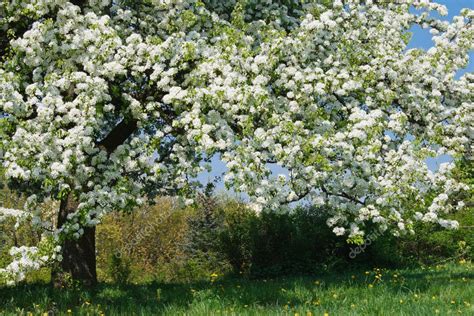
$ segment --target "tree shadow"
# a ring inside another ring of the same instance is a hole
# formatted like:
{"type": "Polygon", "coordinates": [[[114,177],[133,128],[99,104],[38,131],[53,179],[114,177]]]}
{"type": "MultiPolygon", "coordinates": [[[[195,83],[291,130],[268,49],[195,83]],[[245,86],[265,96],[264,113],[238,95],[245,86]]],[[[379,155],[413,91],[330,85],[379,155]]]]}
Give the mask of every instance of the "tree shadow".
{"type": "MultiPolygon", "coordinates": [[[[0,288],[0,315],[2,308],[7,311],[30,310],[32,306],[38,305],[47,310],[60,311],[82,307],[86,304],[101,306],[107,310],[111,309],[117,313],[125,314],[137,309],[147,314],[162,314],[167,308],[176,307],[184,310],[194,303],[201,301],[229,306],[257,305],[263,307],[281,305],[291,301],[292,305],[303,305],[316,298],[324,291],[329,292],[336,288],[355,289],[366,289],[368,284],[374,282],[375,273],[371,272],[367,274],[363,271],[347,271],[343,273],[329,273],[320,275],[293,277],[283,277],[272,279],[260,279],[252,280],[240,278],[225,278],[215,282],[173,283],[159,283],[118,285],[102,283],[93,288],[82,287],[57,289],[47,284],[25,284],[7,288],[0,288]],[[303,290],[306,295],[296,295],[303,290]]],[[[438,271],[404,271],[394,282],[394,275],[398,272],[390,271],[382,272],[382,283],[387,290],[398,293],[415,290],[420,293],[428,291],[430,287],[447,285],[452,280],[474,280],[474,272],[442,270],[438,271]]]]}

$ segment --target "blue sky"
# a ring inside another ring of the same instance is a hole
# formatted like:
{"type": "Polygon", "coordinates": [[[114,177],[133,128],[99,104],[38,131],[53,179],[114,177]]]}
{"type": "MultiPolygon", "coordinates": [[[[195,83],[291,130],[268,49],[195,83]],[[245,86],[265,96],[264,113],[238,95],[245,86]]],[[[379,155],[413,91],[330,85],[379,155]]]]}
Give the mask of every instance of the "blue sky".
{"type": "MultiPolygon", "coordinates": [[[[453,17],[459,15],[461,8],[467,8],[474,9],[474,0],[438,0],[435,2],[445,5],[448,9],[448,16],[441,18],[445,20],[451,21],[453,17]]],[[[411,42],[409,44],[409,48],[419,48],[428,49],[434,45],[431,39],[431,35],[428,29],[422,29],[417,26],[412,29],[413,35],[411,42]]],[[[458,75],[461,75],[466,72],[474,72],[474,52],[471,52],[470,57],[470,62],[467,68],[461,71],[458,75]]]]}
{"type": "MultiPolygon", "coordinates": [[[[419,27],[415,27],[411,30],[413,35],[408,47],[411,48],[417,48],[428,49],[433,46],[429,29],[422,29],[419,27]]],[[[439,0],[435,2],[446,5],[448,9],[448,16],[442,18],[446,20],[451,21],[454,16],[457,16],[462,8],[467,8],[474,9],[474,0],[439,0]]],[[[227,170],[225,166],[217,157],[212,158],[212,171],[209,173],[205,172],[199,175],[198,179],[199,179],[201,183],[207,183],[227,170]]],[[[427,163],[430,169],[435,170],[438,168],[439,164],[450,160],[450,156],[443,156],[435,159],[428,159],[427,163]]],[[[470,62],[467,68],[460,71],[457,76],[460,76],[466,72],[474,72],[474,52],[471,52],[470,57],[470,62]]],[[[276,174],[283,173],[287,173],[284,169],[274,164],[271,169],[276,174]]],[[[222,183],[218,183],[217,188],[222,190],[223,186],[222,183]]]]}

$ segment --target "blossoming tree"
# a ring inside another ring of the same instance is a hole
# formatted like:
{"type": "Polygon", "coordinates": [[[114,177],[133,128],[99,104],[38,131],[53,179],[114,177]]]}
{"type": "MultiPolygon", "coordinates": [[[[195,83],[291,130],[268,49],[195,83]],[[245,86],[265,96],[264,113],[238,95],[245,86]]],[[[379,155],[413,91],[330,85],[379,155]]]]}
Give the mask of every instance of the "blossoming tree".
{"type": "Polygon", "coordinates": [[[474,115],[474,75],[468,73],[457,79],[456,72],[467,65],[474,41],[473,11],[466,9],[450,23],[439,19],[433,13],[446,14],[446,7],[427,0],[376,1],[372,0],[320,1],[278,0],[146,0],[142,1],[78,0],[73,1],[21,0],[0,3],[0,97],[1,125],[0,160],[10,186],[28,197],[23,211],[0,209],[0,219],[11,215],[45,229],[43,241],[35,247],[12,248],[13,263],[0,271],[4,281],[20,280],[28,270],[58,261],[74,278],[95,283],[94,228],[106,212],[131,209],[158,195],[193,195],[193,178],[208,165],[202,163],[218,153],[228,167],[224,183],[235,190],[248,193],[258,209],[270,209],[303,199],[325,207],[332,213],[328,223],[337,235],[346,235],[349,241],[362,242],[366,232],[375,228],[395,234],[411,232],[414,219],[437,223],[455,229],[458,223],[444,219],[443,214],[463,207],[462,192],[469,188],[452,176],[452,163],[443,164],[437,172],[427,169],[426,158],[447,154],[454,159],[471,156],[474,115]],[[415,25],[430,29],[434,44],[429,50],[407,49],[410,28],[415,25]],[[61,201],[56,224],[41,221],[38,205],[48,199],[61,201]],[[283,175],[272,175],[270,164],[277,164],[289,171],[283,175]]]}

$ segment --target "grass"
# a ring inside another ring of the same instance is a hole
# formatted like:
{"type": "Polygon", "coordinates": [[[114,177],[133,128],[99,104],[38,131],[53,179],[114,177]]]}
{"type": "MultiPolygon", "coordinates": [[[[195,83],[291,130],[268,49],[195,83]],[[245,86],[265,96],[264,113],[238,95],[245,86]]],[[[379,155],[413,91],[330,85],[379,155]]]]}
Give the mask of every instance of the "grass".
{"type": "Polygon", "coordinates": [[[184,284],[165,284],[159,283],[126,285],[122,286],[102,283],[93,289],[79,288],[56,289],[44,284],[25,284],[14,287],[0,288],[0,315],[184,315],[326,315],[409,315],[474,315],[474,264],[461,262],[461,264],[402,270],[375,269],[370,271],[350,271],[315,276],[289,277],[256,280],[236,279],[220,279],[214,276],[207,282],[184,284]]]}

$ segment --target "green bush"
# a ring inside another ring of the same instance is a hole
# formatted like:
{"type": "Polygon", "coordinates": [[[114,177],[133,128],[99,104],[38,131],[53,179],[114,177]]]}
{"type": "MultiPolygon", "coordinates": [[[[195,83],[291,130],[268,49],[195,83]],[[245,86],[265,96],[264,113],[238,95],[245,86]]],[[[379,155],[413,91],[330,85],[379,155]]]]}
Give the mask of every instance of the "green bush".
{"type": "Polygon", "coordinates": [[[126,284],[130,280],[131,270],[131,261],[127,258],[124,259],[120,253],[115,252],[110,255],[109,272],[112,279],[114,283],[121,284],[126,284]]]}
{"type": "Polygon", "coordinates": [[[222,228],[219,233],[217,247],[229,263],[234,273],[241,274],[248,274],[250,271],[254,249],[254,240],[257,222],[258,218],[255,212],[246,207],[243,204],[236,201],[228,201],[222,208],[220,212],[224,219],[222,228]]]}
{"type": "Polygon", "coordinates": [[[130,213],[115,213],[107,215],[97,229],[97,239],[96,237],[98,276],[101,280],[114,281],[109,268],[114,265],[112,254],[120,254],[120,259],[124,262],[130,262],[130,272],[129,281],[150,281],[156,279],[171,281],[178,279],[178,270],[184,265],[185,257],[183,250],[188,230],[187,223],[188,217],[192,215],[193,210],[189,208],[182,208],[174,199],[163,198],[156,201],[156,203],[130,213]]]}
{"type": "Polygon", "coordinates": [[[416,223],[416,234],[397,237],[386,234],[368,243],[363,251],[352,260],[349,255],[354,245],[348,245],[344,238],[336,237],[326,225],[327,214],[324,210],[320,210],[309,207],[299,207],[289,212],[270,212],[257,215],[243,204],[228,203],[222,206],[224,225],[220,232],[220,250],[231,265],[234,272],[244,273],[253,276],[267,276],[314,273],[323,270],[352,267],[356,265],[386,267],[397,267],[430,264],[459,260],[474,261],[474,218],[473,209],[468,209],[450,215],[451,219],[455,219],[462,223],[459,230],[447,230],[433,224],[416,223]]]}
{"type": "Polygon", "coordinates": [[[313,209],[300,207],[288,212],[277,212],[256,214],[241,204],[239,208],[226,209],[226,227],[221,233],[220,243],[222,251],[226,254],[226,258],[231,264],[235,272],[244,273],[254,276],[263,277],[290,274],[313,273],[333,266],[345,260],[343,255],[345,244],[344,240],[335,236],[326,226],[324,213],[313,209]]]}
{"type": "Polygon", "coordinates": [[[395,267],[410,266],[423,264],[430,265],[448,261],[463,260],[474,261],[474,210],[470,208],[448,216],[452,219],[458,220],[461,224],[459,230],[446,230],[435,224],[417,223],[415,227],[416,234],[412,235],[408,234],[400,237],[396,237],[388,235],[381,236],[360,255],[355,261],[359,263],[371,263],[378,266],[395,267]]]}
{"type": "Polygon", "coordinates": [[[198,198],[197,206],[192,211],[187,218],[187,230],[183,250],[189,269],[193,271],[194,279],[208,279],[210,275],[215,273],[222,274],[230,270],[229,264],[220,248],[219,237],[224,228],[224,223],[226,216],[222,211],[223,206],[228,205],[217,198],[205,195],[203,195],[198,198]]]}
{"type": "Polygon", "coordinates": [[[474,261],[474,159],[460,159],[456,164],[455,174],[457,178],[461,180],[469,186],[469,190],[460,192],[458,198],[467,201],[468,208],[447,216],[451,219],[457,220],[460,224],[459,230],[446,230],[435,224],[415,223],[415,234],[402,236],[398,238],[391,236],[381,236],[368,248],[366,252],[357,258],[359,262],[372,263],[376,265],[396,267],[411,265],[430,264],[436,264],[442,262],[460,260],[465,260],[474,261]]]}
{"type": "MultiPolygon", "coordinates": [[[[169,198],[158,199],[155,203],[129,213],[114,213],[106,216],[97,229],[97,255],[98,275],[100,280],[118,283],[151,281],[156,280],[168,282],[189,282],[199,280],[208,280],[213,275],[235,274],[250,277],[271,277],[280,275],[309,274],[333,269],[353,267],[357,265],[384,267],[400,267],[409,265],[434,264],[447,261],[474,260],[474,217],[472,208],[450,215],[461,223],[461,229],[454,231],[447,231],[437,226],[417,223],[416,234],[397,237],[386,235],[381,236],[370,244],[354,260],[348,257],[354,245],[348,245],[344,238],[335,236],[326,224],[328,214],[324,210],[301,206],[289,211],[280,211],[256,213],[243,202],[223,196],[202,196],[195,207],[185,207],[176,200],[169,198]]],[[[16,244],[34,245],[40,236],[32,232],[31,226],[24,224],[17,229],[13,229],[13,221],[0,222],[0,267],[4,266],[11,260],[7,249],[16,244]]],[[[29,280],[48,280],[49,269],[30,276],[29,280]]]]}

